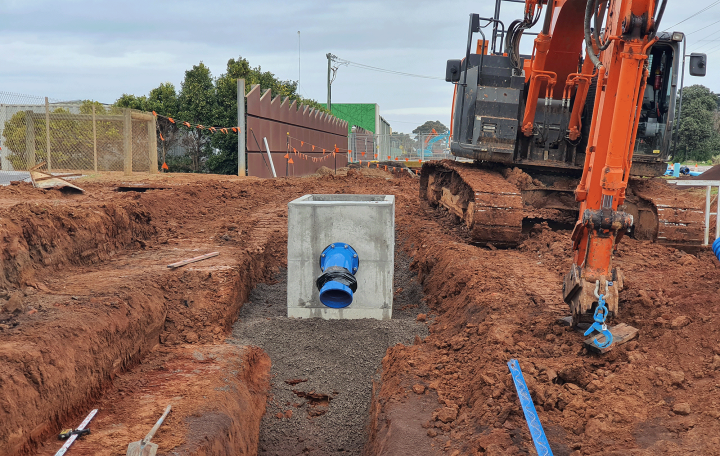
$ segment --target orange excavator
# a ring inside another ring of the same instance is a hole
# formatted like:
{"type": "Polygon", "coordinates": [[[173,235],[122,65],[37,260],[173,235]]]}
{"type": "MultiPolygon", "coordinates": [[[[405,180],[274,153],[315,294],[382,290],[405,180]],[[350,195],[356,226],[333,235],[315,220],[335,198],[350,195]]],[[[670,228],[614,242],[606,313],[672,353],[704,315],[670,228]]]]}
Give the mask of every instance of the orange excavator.
{"type": "MultiPolygon", "coordinates": [[[[563,298],[571,307],[573,326],[586,321],[606,336],[604,344],[612,343],[604,319],[618,312],[618,295],[623,286],[623,275],[612,263],[613,251],[625,234],[678,246],[702,237],[702,208],[678,206],[666,185],[652,178],[664,174],[671,147],[675,121],[678,78],[684,70],[684,33],[658,31],[667,0],[524,0],[524,16],[505,27],[498,14],[503,0],[496,0],[495,16],[487,19],[471,14],[466,58],[448,61],[445,79],[456,84],[451,125],[451,152],[466,161],[426,162],[422,168],[420,196],[435,206],[442,206],[465,223],[473,242],[512,246],[521,240],[524,224],[545,221],[572,227],[573,263],[564,280],[563,298]],[[543,26],[534,40],[532,55],[519,54],[520,38],[543,17],[543,26]],[[474,32],[481,34],[476,53],[471,53],[474,32]]],[[[689,71],[693,75],[705,75],[706,55],[691,54],[689,71]]]]}

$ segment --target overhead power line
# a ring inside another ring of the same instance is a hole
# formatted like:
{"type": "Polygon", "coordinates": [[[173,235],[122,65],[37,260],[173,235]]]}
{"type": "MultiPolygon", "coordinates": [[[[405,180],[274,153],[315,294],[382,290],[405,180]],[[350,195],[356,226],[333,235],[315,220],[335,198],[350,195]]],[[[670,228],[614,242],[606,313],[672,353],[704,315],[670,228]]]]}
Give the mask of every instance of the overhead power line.
{"type": "Polygon", "coordinates": [[[718,20],[706,26],[692,31],[693,32],[686,33],[686,35],[690,35],[702,30],[703,30],[719,23],[720,23],[720,20],[718,20]]]}
{"type": "Polygon", "coordinates": [[[337,58],[333,59],[337,63],[358,68],[389,74],[393,74],[403,76],[414,77],[428,79],[441,80],[445,80],[444,78],[431,76],[414,74],[393,70],[385,69],[368,65],[358,63],[336,57],[337,58]]]}
{"type": "Polygon", "coordinates": [[[672,25],[673,26],[668,27],[664,30],[662,31],[668,31],[678,25],[702,13],[719,4],[720,4],[720,0],[718,0],[705,7],[699,11],[691,15],[677,23],[672,25]]]}

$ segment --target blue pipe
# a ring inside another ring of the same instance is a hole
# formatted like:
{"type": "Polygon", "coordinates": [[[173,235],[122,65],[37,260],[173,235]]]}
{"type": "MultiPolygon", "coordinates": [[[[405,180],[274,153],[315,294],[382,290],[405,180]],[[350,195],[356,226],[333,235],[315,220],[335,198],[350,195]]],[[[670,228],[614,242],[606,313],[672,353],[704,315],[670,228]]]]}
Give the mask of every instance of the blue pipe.
{"type": "Polygon", "coordinates": [[[712,249],[716,257],[720,260],[720,238],[719,238],[715,240],[712,245],[712,249]]]}
{"type": "Polygon", "coordinates": [[[348,244],[340,243],[333,243],[324,249],[320,257],[320,266],[322,273],[316,281],[320,299],[325,306],[333,308],[343,308],[349,306],[353,301],[353,295],[357,288],[357,282],[354,276],[359,267],[359,260],[357,252],[348,244]]]}

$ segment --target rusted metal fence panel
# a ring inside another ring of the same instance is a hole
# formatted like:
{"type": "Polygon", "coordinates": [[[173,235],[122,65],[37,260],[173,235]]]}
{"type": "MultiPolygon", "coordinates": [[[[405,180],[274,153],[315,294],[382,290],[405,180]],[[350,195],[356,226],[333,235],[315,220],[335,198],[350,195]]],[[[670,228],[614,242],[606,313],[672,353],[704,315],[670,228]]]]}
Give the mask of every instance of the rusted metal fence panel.
{"type": "Polygon", "coordinates": [[[298,106],[294,100],[291,104],[288,99],[277,96],[273,99],[270,89],[261,94],[260,85],[255,85],[247,95],[247,131],[246,146],[248,158],[248,175],[260,177],[272,177],[263,138],[267,138],[273,162],[278,176],[300,176],[315,173],[322,165],[332,169],[336,164],[337,168],[347,166],[348,128],[347,122],[304,105],[298,106]],[[336,147],[342,152],[332,155],[336,147]],[[291,158],[294,163],[288,163],[291,158]],[[288,153],[288,159],[284,158],[288,153]]]}

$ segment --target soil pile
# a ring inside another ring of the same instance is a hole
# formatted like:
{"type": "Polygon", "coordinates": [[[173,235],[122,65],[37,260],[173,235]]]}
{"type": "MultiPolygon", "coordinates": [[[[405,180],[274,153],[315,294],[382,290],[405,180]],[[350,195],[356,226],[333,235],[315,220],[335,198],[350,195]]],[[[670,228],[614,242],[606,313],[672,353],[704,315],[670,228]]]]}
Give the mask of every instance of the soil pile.
{"type": "Polygon", "coordinates": [[[615,322],[626,322],[640,329],[640,338],[601,357],[585,352],[580,334],[557,323],[568,311],[560,296],[562,277],[569,265],[569,233],[537,229],[518,250],[490,250],[466,245],[431,222],[403,226],[399,229],[422,280],[431,312],[437,314],[430,336],[417,345],[393,347],[383,361],[382,386],[375,399],[373,439],[368,454],[395,454],[400,447],[396,436],[404,427],[415,429],[412,454],[528,454],[532,444],[506,363],[513,358],[518,359],[555,454],[715,454],[720,430],[718,403],[713,392],[719,385],[720,349],[715,315],[720,308],[718,263],[709,252],[693,255],[646,242],[624,239],[615,258],[616,265],[626,273],[625,291],[621,292],[621,311],[615,322]],[[417,431],[417,414],[423,415],[422,434],[417,431]],[[437,395],[437,401],[427,399],[427,394],[437,395]]]}

